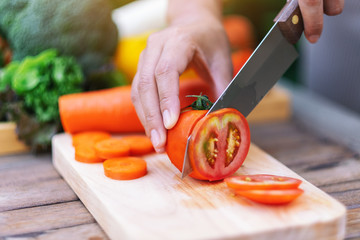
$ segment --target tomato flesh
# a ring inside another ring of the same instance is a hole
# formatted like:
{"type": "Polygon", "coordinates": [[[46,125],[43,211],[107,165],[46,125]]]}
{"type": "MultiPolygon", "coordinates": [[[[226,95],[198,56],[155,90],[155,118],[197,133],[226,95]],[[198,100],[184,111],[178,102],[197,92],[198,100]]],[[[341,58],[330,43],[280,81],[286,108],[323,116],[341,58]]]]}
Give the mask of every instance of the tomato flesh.
{"type": "Polygon", "coordinates": [[[228,132],[226,140],[227,146],[226,150],[225,167],[229,166],[232,161],[233,161],[234,157],[237,153],[238,152],[241,141],[241,136],[238,129],[233,124],[229,124],[228,132]]]}
{"type": "Polygon", "coordinates": [[[293,189],[298,187],[302,182],[301,180],[294,178],[284,176],[280,176],[265,174],[256,174],[254,175],[248,175],[234,176],[226,178],[224,180],[228,187],[237,190],[260,190],[273,189],[271,190],[280,189],[293,189]]]}
{"type": "Polygon", "coordinates": [[[189,175],[195,178],[211,180],[220,180],[236,172],[243,162],[248,152],[250,145],[250,134],[248,125],[246,120],[241,113],[234,109],[225,108],[209,114],[205,117],[199,120],[192,131],[192,137],[189,143],[189,158],[194,171],[189,175]]]}
{"type": "Polygon", "coordinates": [[[292,189],[270,190],[248,190],[236,191],[237,194],[253,201],[265,204],[270,204],[274,205],[283,204],[287,204],[293,201],[297,198],[304,192],[302,189],[296,188],[297,189],[292,189]]]}

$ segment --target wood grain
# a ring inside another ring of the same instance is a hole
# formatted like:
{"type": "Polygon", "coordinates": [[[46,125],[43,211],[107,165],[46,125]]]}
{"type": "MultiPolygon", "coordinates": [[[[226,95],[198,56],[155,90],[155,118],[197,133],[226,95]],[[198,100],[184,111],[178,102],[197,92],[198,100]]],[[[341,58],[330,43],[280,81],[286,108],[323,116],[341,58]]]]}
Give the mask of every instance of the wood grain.
{"type": "Polygon", "coordinates": [[[0,122],[0,155],[25,152],[29,151],[29,149],[23,142],[19,141],[17,136],[16,133],[16,124],[11,122],[0,122]]]}
{"type": "MultiPolygon", "coordinates": [[[[143,178],[130,181],[115,181],[104,177],[101,164],[83,164],[75,161],[73,157],[74,153],[70,136],[65,134],[54,137],[53,142],[53,161],[55,166],[99,223],[108,235],[113,239],[195,239],[206,239],[210,238],[232,239],[236,238],[255,239],[343,239],[345,228],[345,208],[332,198],[306,181],[300,186],[305,190],[305,194],[289,205],[273,207],[254,203],[244,199],[234,196],[225,186],[223,182],[208,182],[198,181],[190,178],[180,179],[180,173],[170,163],[166,155],[151,155],[146,157],[149,173],[143,178]],[[246,216],[246,221],[240,216],[246,216]]],[[[243,174],[264,173],[277,174],[302,178],[253,145],[245,163],[238,173],[243,174]]]]}
{"type": "Polygon", "coordinates": [[[347,215],[347,221],[348,221],[346,229],[347,233],[347,238],[358,239],[360,239],[360,235],[359,231],[360,227],[360,208],[355,208],[357,209],[349,209],[347,215]]]}
{"type": "Polygon", "coordinates": [[[0,211],[6,211],[41,205],[59,203],[66,201],[72,201],[77,200],[77,197],[65,182],[61,178],[59,174],[55,171],[48,155],[35,157],[27,155],[23,155],[23,159],[18,157],[22,155],[13,156],[3,157],[0,166],[0,174],[1,178],[0,185],[0,211]]]}
{"type": "Polygon", "coordinates": [[[28,233],[29,232],[41,232],[52,229],[69,227],[70,226],[92,223],[94,222],[94,220],[87,210],[83,208],[81,202],[75,201],[76,202],[71,202],[40,207],[27,208],[11,211],[0,212],[0,237],[5,236],[14,236],[28,233]]]}
{"type": "Polygon", "coordinates": [[[278,21],[278,25],[280,28],[282,33],[289,43],[293,44],[297,43],[301,36],[304,30],[304,27],[302,15],[300,10],[299,5],[297,0],[289,0],[285,5],[281,11],[279,13],[274,20],[274,21],[278,21]]]}
{"type": "Polygon", "coordinates": [[[70,240],[75,239],[82,240],[80,239],[95,240],[107,240],[109,239],[99,226],[98,224],[94,223],[86,224],[77,225],[70,227],[57,228],[33,233],[23,234],[5,238],[1,240],[57,240],[68,239],[70,240]]]}
{"type": "MultiPolygon", "coordinates": [[[[327,168],[342,168],[341,174],[347,176],[347,169],[338,165],[327,165],[329,158],[344,162],[356,160],[360,162],[360,156],[348,148],[326,138],[314,134],[314,132],[306,128],[295,119],[279,123],[267,123],[251,125],[252,140],[263,149],[272,154],[275,158],[301,174],[309,169],[303,166],[311,165],[312,174],[306,177],[311,182],[317,171],[322,171],[327,168]],[[272,142],[278,142],[282,146],[277,146],[272,142]],[[290,141],[294,137],[297,141],[290,141]]],[[[34,192],[37,184],[42,181],[49,181],[53,183],[42,185],[44,192],[52,193],[51,188],[57,188],[53,179],[61,179],[58,174],[53,168],[50,154],[42,155],[22,154],[18,155],[0,156],[0,188],[10,184],[14,187],[8,189],[8,195],[21,195],[23,190],[22,185],[27,185],[28,192],[34,192]]],[[[44,239],[90,239],[95,240],[106,239],[106,236],[97,223],[79,224],[69,216],[66,226],[62,227],[56,226],[54,228],[48,227],[43,231],[39,231],[37,226],[28,227],[21,235],[15,235],[10,232],[0,240],[10,240],[19,239],[23,240],[44,239]]],[[[358,202],[358,197],[348,193],[360,188],[360,178],[346,179],[336,178],[335,182],[331,180],[333,176],[326,176],[330,183],[314,182],[315,185],[339,200],[344,200],[348,209],[345,239],[349,240],[360,239],[360,206],[358,202]],[[348,198],[342,197],[346,195],[348,198]]],[[[49,216],[47,212],[52,210],[49,206],[76,200],[72,200],[67,196],[76,195],[69,187],[58,194],[44,194],[43,199],[32,198],[30,206],[22,206],[26,199],[14,198],[12,203],[16,210],[7,210],[8,214],[18,213],[20,209],[27,209],[27,214],[31,216],[41,211],[43,215],[36,214],[39,221],[46,225],[49,216]],[[41,204],[48,198],[49,204],[41,204]],[[56,198],[56,203],[50,203],[56,198]]],[[[73,212],[73,206],[62,204],[63,212],[73,212]]],[[[78,207],[87,211],[81,203],[78,207]]],[[[64,181],[58,184],[65,185],[64,181]]],[[[59,218],[65,215],[60,213],[59,218]]],[[[348,164],[349,168],[354,165],[348,164]]]]}

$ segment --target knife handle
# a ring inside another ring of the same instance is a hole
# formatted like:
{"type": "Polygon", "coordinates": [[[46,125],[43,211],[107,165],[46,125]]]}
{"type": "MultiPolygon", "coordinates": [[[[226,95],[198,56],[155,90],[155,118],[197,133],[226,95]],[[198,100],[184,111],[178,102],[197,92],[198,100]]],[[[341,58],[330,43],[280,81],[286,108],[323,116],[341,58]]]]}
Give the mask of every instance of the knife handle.
{"type": "Polygon", "coordinates": [[[303,20],[301,12],[297,0],[291,0],[286,3],[286,4],[275,18],[274,21],[278,21],[278,24],[281,31],[284,36],[291,44],[295,44],[300,38],[304,29],[303,20]]]}

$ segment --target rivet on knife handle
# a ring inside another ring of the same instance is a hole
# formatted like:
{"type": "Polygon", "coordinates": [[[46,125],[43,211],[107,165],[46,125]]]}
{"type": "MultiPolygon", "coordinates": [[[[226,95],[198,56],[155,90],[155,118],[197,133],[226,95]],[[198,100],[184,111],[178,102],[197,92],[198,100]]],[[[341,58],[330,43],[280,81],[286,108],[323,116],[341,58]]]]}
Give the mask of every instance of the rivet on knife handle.
{"type": "Polygon", "coordinates": [[[284,36],[288,41],[289,43],[294,44],[299,40],[301,36],[304,29],[303,21],[300,9],[297,0],[291,0],[286,3],[286,4],[279,13],[274,20],[274,21],[278,21],[278,24],[281,31],[284,36]]]}

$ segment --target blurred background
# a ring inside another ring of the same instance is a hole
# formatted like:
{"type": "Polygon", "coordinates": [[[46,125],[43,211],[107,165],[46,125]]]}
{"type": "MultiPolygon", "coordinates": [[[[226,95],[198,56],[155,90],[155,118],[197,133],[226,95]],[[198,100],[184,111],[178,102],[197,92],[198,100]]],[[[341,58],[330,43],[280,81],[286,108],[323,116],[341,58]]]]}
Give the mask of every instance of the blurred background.
{"type": "MultiPolygon", "coordinates": [[[[141,51],[145,48],[147,39],[150,34],[166,27],[166,18],[167,0],[89,0],[85,1],[67,0],[0,0],[0,122],[16,121],[18,136],[36,151],[49,150],[51,136],[62,130],[58,108],[58,97],[65,94],[130,85],[137,69],[137,65],[141,51]]],[[[288,70],[281,81],[299,86],[306,86],[313,91],[352,110],[360,112],[360,60],[358,56],[360,51],[360,0],[346,0],[344,14],[334,17],[325,17],[323,34],[318,44],[310,44],[302,38],[296,46],[300,54],[298,59],[288,70]]],[[[223,16],[223,24],[230,41],[235,76],[273,24],[273,20],[286,2],[285,0],[224,0],[223,16]]],[[[183,80],[198,77],[192,69],[187,69],[179,79],[183,80]]]]}

